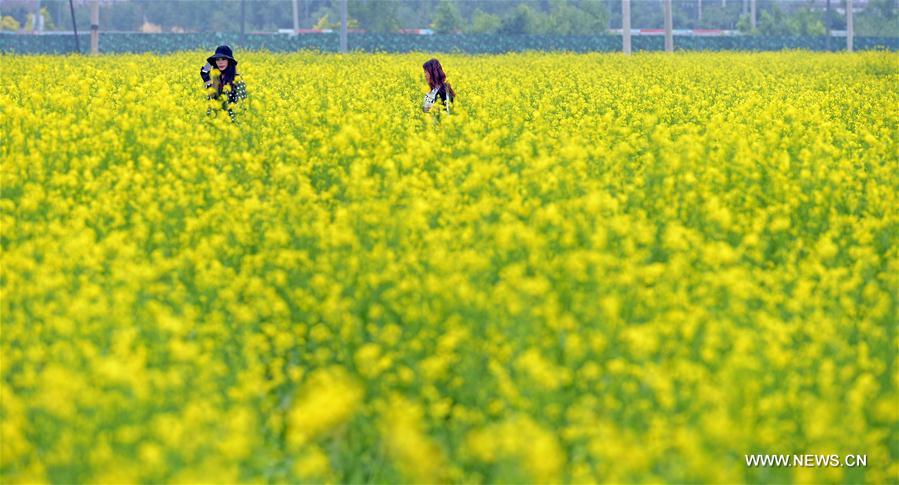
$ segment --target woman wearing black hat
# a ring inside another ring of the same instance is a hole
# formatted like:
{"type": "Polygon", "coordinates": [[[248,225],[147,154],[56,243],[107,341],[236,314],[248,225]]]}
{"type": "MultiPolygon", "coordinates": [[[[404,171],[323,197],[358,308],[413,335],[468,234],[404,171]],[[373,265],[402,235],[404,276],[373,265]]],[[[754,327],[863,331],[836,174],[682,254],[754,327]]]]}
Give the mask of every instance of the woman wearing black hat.
{"type": "Polygon", "coordinates": [[[225,44],[216,48],[215,54],[207,58],[207,62],[201,69],[201,76],[207,89],[209,99],[220,99],[222,103],[222,109],[228,112],[231,118],[236,119],[231,105],[247,97],[246,87],[236,69],[237,61],[233,57],[231,48],[225,44]],[[227,96],[222,96],[223,92],[227,96]]]}

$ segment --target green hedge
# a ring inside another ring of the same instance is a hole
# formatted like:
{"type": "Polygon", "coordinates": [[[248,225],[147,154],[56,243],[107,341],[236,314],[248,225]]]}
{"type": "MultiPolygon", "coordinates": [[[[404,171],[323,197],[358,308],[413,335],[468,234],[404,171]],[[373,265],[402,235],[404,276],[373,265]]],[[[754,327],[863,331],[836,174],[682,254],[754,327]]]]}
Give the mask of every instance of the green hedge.
{"type": "MultiPolygon", "coordinates": [[[[348,41],[350,49],[368,52],[407,52],[411,51],[434,52],[496,53],[532,50],[587,52],[621,51],[621,40],[619,36],[608,35],[586,36],[420,35],[384,34],[350,34],[348,41]]],[[[171,52],[185,50],[212,50],[219,44],[228,44],[238,50],[292,51],[306,49],[325,51],[338,51],[340,38],[336,33],[290,36],[282,35],[207,33],[177,34],[101,33],[100,38],[100,51],[106,53],[171,52]]],[[[804,49],[816,51],[837,51],[845,49],[845,39],[832,37],[773,37],[751,36],[716,37],[689,37],[677,36],[675,40],[675,50],[724,50],[767,51],[787,49],[804,49]]],[[[30,35],[0,34],[0,52],[27,54],[56,54],[74,52],[74,38],[70,35],[30,35]]],[[[899,50],[899,37],[856,37],[854,45],[857,50],[874,49],[899,50]]],[[[650,51],[663,50],[663,36],[633,36],[632,47],[634,51],[650,51]]],[[[79,35],[82,53],[89,48],[89,35],[79,35]]]]}

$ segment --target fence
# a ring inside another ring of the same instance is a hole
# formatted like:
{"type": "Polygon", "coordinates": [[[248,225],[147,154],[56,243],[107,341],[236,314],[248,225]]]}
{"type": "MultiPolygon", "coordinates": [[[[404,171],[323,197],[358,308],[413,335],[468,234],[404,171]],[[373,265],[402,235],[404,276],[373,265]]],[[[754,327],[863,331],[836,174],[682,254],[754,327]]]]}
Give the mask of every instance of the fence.
{"type": "MultiPolygon", "coordinates": [[[[349,49],[366,52],[455,52],[479,54],[525,51],[620,52],[622,48],[622,38],[616,35],[576,36],[526,35],[424,35],[349,33],[349,49]]],[[[283,52],[308,49],[329,52],[339,52],[339,35],[335,33],[309,34],[292,36],[280,34],[179,33],[165,34],[129,33],[101,33],[99,40],[100,53],[138,53],[147,52],[162,53],[189,50],[209,50],[220,44],[228,44],[239,50],[264,50],[283,52]]],[[[788,49],[802,49],[814,51],[841,51],[846,49],[845,39],[827,36],[809,37],[724,36],[720,37],[691,36],[676,36],[674,50],[701,51],[772,51],[788,49]]],[[[30,35],[26,34],[0,34],[0,52],[22,54],[61,54],[75,51],[74,36],[57,34],[30,35]]],[[[899,37],[855,37],[854,50],[899,50],[899,37]]],[[[632,38],[632,51],[664,51],[664,38],[660,36],[636,36],[632,38]]],[[[89,34],[79,35],[81,51],[87,51],[89,44],[89,34]]]]}

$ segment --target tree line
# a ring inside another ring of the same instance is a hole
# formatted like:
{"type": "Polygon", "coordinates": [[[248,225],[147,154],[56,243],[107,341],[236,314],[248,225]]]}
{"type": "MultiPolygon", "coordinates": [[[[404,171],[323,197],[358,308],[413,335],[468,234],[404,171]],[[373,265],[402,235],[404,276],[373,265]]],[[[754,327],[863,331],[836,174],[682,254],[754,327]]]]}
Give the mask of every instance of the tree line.
{"type": "MultiPolygon", "coordinates": [[[[621,26],[621,0],[348,0],[349,27],[353,29],[383,33],[428,28],[438,33],[502,34],[596,35],[621,26]]],[[[101,31],[222,32],[268,32],[292,28],[293,0],[101,0],[101,31]]],[[[831,30],[845,30],[845,0],[756,0],[756,27],[752,29],[748,8],[749,0],[673,0],[674,28],[683,29],[703,28],[739,30],[748,34],[773,35],[825,35],[831,30]]],[[[0,3],[0,29],[8,31],[30,31],[34,29],[37,7],[43,14],[43,31],[72,30],[68,0],[5,0],[0,3]]],[[[857,35],[884,36],[899,36],[899,0],[870,0],[855,18],[857,35]]],[[[298,0],[300,28],[339,28],[339,0],[298,0]]],[[[631,24],[633,28],[661,28],[663,21],[661,0],[631,1],[631,24]]],[[[89,25],[89,0],[75,0],[75,14],[78,27],[86,31],[89,25]]]]}

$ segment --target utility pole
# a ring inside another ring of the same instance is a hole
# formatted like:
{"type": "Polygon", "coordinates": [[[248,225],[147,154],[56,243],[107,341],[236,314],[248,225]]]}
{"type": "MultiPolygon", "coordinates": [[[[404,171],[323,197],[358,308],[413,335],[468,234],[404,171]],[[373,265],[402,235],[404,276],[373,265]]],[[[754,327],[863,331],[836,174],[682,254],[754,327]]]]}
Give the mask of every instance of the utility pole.
{"type": "Polygon", "coordinates": [[[295,36],[298,32],[299,28],[299,9],[298,0],[293,0],[293,32],[295,36]]]}
{"type": "Polygon", "coordinates": [[[73,3],[73,0],[69,0],[71,16],[73,28],[74,37],[75,41],[75,49],[77,53],[81,53],[76,21],[73,3]]]}
{"type": "Polygon", "coordinates": [[[241,4],[240,5],[241,9],[240,18],[241,16],[240,25],[240,31],[242,39],[245,34],[245,0],[241,0],[241,4]]]}
{"type": "Polygon", "coordinates": [[[340,53],[347,53],[347,26],[348,8],[347,4],[348,0],[341,0],[341,19],[340,42],[340,53]]]}
{"type": "Polygon", "coordinates": [[[97,55],[99,52],[99,0],[93,0],[91,7],[91,23],[90,27],[91,31],[90,38],[90,51],[92,55],[97,55]]]}
{"type": "Polygon", "coordinates": [[[32,32],[41,32],[43,29],[43,18],[41,12],[41,1],[37,0],[32,28],[32,32]]]}
{"type": "Polygon", "coordinates": [[[846,0],[846,12],[847,34],[847,52],[853,52],[854,33],[853,10],[853,0],[846,0]]]}
{"type": "Polygon", "coordinates": [[[631,54],[631,23],[630,4],[630,0],[622,0],[622,31],[623,53],[627,55],[631,54]]]}
{"type": "Polygon", "coordinates": [[[664,42],[665,52],[673,52],[673,33],[672,10],[672,0],[663,0],[664,14],[664,32],[665,38],[664,42]]]}
{"type": "Polygon", "coordinates": [[[757,10],[756,6],[757,2],[756,0],[750,0],[750,14],[751,26],[752,30],[756,30],[757,25],[757,10]]]}

